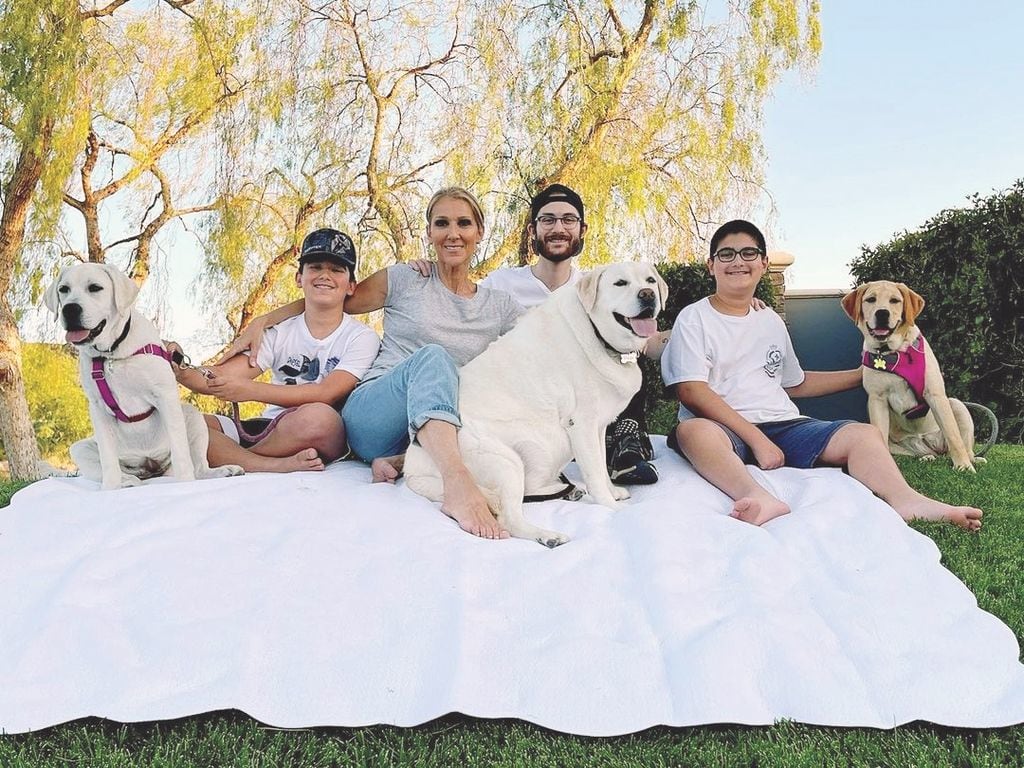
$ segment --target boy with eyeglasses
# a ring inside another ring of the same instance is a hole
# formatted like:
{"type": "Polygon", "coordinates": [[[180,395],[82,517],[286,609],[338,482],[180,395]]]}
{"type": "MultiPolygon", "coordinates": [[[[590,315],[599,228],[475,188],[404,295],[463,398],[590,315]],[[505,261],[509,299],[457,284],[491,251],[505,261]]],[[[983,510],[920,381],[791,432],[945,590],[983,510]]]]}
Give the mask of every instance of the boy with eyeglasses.
{"type": "Polygon", "coordinates": [[[847,421],[827,422],[801,416],[791,397],[814,397],[861,386],[861,369],[827,372],[802,371],[783,320],[772,310],[750,311],[753,294],[768,265],[765,240],[756,225],[736,219],[721,226],[712,237],[707,268],[715,279],[716,293],[681,310],[661,360],[664,384],[674,387],[680,403],[679,422],[667,444],[690,462],[698,473],[733,499],[732,516],[758,526],[789,512],[790,507],[757,482],[745,464],[755,464],[765,471],[781,467],[839,466],[892,506],[905,519],[948,520],[972,532],[981,529],[981,509],[951,506],[920,495],[907,484],[891,456],[880,432],[869,424],[847,421]]]}
{"type": "MultiPolygon", "coordinates": [[[[582,251],[587,228],[583,200],[573,189],[561,184],[550,184],[531,199],[531,214],[528,230],[529,239],[538,259],[533,265],[500,268],[490,273],[480,284],[511,294],[522,306],[529,308],[542,303],[559,287],[576,284],[582,274],[572,265],[572,259],[582,251]]],[[[619,485],[650,484],[658,481],[657,469],[652,462],[654,455],[646,427],[644,390],[643,386],[621,415],[606,430],[606,460],[611,480],[619,485]]],[[[663,338],[653,337],[652,348],[663,349],[663,338]]]]}

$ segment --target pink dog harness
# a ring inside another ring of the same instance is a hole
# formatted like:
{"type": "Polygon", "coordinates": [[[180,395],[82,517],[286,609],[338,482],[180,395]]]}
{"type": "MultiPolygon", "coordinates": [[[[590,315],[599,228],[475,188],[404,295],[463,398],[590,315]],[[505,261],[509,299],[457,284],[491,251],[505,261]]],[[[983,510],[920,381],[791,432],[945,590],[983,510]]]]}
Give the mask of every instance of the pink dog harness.
{"type": "Polygon", "coordinates": [[[903,415],[910,420],[924,417],[931,410],[923,398],[925,375],[924,336],[919,336],[905,351],[883,352],[864,351],[862,361],[863,366],[876,370],[892,373],[904,379],[910,387],[917,401],[917,405],[905,411],[903,415]]]}
{"type": "MultiPolygon", "coordinates": [[[[146,419],[156,410],[151,406],[146,412],[130,416],[124,413],[118,404],[105,377],[105,365],[108,359],[103,357],[92,358],[92,368],[91,375],[96,384],[104,403],[111,411],[117,420],[126,423],[133,423],[146,419]]],[[[143,354],[153,354],[171,362],[171,355],[162,347],[155,344],[147,344],[134,352],[132,356],[143,354]]]]}

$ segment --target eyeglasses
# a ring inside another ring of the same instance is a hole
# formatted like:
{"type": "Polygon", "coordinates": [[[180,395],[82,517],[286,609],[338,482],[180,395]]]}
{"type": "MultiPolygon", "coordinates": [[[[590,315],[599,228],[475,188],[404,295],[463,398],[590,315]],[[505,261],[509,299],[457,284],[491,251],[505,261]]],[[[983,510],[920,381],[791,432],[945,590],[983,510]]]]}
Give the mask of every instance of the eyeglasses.
{"type": "Polygon", "coordinates": [[[562,216],[556,216],[548,214],[537,216],[536,220],[539,224],[545,227],[553,227],[557,222],[561,222],[565,228],[569,229],[577,225],[582,221],[579,216],[572,214],[566,214],[562,216]]]}
{"type": "Polygon", "coordinates": [[[765,254],[760,248],[748,247],[738,250],[731,248],[722,248],[714,254],[712,258],[716,258],[723,263],[729,263],[735,260],[736,256],[739,255],[743,261],[750,262],[754,261],[765,254]]]}

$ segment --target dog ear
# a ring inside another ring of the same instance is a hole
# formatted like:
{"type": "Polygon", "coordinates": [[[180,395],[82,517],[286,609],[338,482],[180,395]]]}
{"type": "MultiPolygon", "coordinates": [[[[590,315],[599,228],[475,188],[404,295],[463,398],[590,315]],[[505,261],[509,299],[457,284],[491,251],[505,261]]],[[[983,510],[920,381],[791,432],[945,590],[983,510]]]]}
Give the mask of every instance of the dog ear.
{"type": "Polygon", "coordinates": [[[120,269],[108,264],[100,265],[106,270],[112,281],[115,304],[118,313],[124,313],[129,309],[137,297],[139,290],[138,285],[120,269]]]}
{"type": "Polygon", "coordinates": [[[898,283],[898,287],[903,297],[904,304],[903,317],[903,322],[907,325],[914,325],[917,318],[925,306],[925,301],[921,296],[902,283],[898,283]]]}
{"type": "Polygon", "coordinates": [[[577,284],[577,290],[582,304],[584,308],[588,313],[592,311],[596,303],[600,277],[603,271],[603,267],[589,271],[583,274],[577,284]]]}
{"type": "Polygon", "coordinates": [[[652,266],[652,270],[656,278],[660,303],[663,310],[667,305],[669,294],[669,288],[666,282],[662,277],[657,269],[652,266]]]}
{"type": "Polygon", "coordinates": [[[855,324],[860,322],[861,317],[861,305],[863,294],[866,289],[866,285],[862,285],[847,293],[841,300],[842,305],[845,312],[855,324]]]}
{"type": "Polygon", "coordinates": [[[59,315],[59,306],[58,287],[65,270],[62,269],[57,276],[46,290],[43,297],[44,306],[56,316],[59,315]]]}

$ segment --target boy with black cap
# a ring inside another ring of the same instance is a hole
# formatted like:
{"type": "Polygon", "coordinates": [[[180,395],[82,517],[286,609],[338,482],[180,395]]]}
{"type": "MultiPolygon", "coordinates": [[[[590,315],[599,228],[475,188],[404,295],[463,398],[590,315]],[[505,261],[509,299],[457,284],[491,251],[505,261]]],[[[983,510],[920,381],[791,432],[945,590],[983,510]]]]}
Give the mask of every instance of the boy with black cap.
{"type": "Polygon", "coordinates": [[[814,397],[861,386],[861,368],[824,372],[804,371],[797,360],[784,321],[770,309],[752,312],[752,296],[768,265],[765,237],[754,224],[738,219],[722,225],[712,237],[707,267],[715,281],[716,293],[684,308],[678,315],[661,361],[664,383],[675,388],[680,404],[679,423],[668,439],[668,445],[690,461],[698,473],[733,499],[732,516],[759,526],[791,511],[788,505],[774,495],[747,470],[748,463],[767,471],[783,466],[802,468],[840,466],[895,509],[905,519],[948,520],[972,532],[981,529],[982,510],[971,507],[955,507],[923,496],[908,485],[897,467],[879,430],[872,425],[849,421],[823,421],[801,416],[791,397],[814,397]]]}
{"type": "Polygon", "coordinates": [[[215,415],[205,416],[210,432],[208,455],[211,466],[239,464],[247,471],[272,471],[319,470],[348,452],[340,409],[348,395],[373,363],[381,342],[373,330],[344,313],[345,299],[355,291],[356,253],[350,237],[335,229],[323,228],[310,233],[303,241],[295,280],[305,296],[305,311],[268,329],[254,368],[245,354],[237,355],[219,365],[205,369],[179,368],[179,382],[196,392],[213,395],[232,402],[255,401],[269,404],[259,419],[242,422],[215,415]],[[273,373],[270,384],[253,380],[268,368],[273,373]]]}
{"type": "MultiPolygon", "coordinates": [[[[572,259],[582,251],[587,228],[583,201],[575,191],[563,184],[552,184],[539,191],[531,201],[531,215],[528,227],[529,239],[539,259],[533,265],[499,268],[488,275],[480,284],[509,293],[524,307],[529,308],[543,302],[559,287],[576,284],[582,274],[572,264],[572,259]]],[[[611,480],[618,484],[651,484],[658,480],[657,470],[652,462],[653,450],[646,430],[644,389],[642,387],[622,414],[606,430],[606,460],[611,480]]]]}

